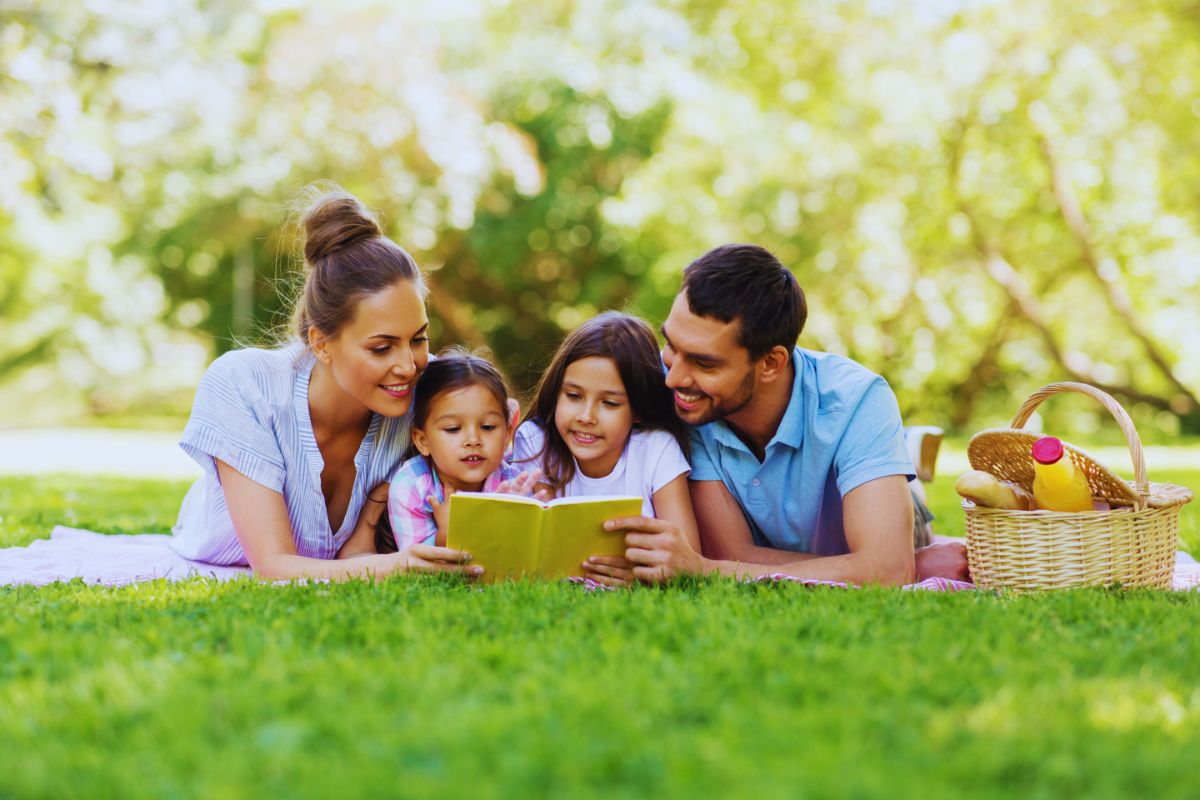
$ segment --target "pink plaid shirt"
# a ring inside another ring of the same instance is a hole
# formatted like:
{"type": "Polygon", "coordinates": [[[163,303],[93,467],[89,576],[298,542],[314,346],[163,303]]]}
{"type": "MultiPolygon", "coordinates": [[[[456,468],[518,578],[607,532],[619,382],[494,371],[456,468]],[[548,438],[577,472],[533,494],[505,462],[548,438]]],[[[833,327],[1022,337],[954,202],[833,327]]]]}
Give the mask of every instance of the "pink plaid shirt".
{"type": "MultiPolygon", "coordinates": [[[[426,456],[417,456],[405,461],[390,482],[388,498],[388,513],[397,548],[402,549],[416,543],[434,544],[437,528],[432,507],[427,499],[431,495],[443,503],[445,499],[443,487],[426,456]]],[[[501,466],[486,478],[481,491],[494,493],[501,481],[517,478],[521,470],[502,460],[501,466]]]]}

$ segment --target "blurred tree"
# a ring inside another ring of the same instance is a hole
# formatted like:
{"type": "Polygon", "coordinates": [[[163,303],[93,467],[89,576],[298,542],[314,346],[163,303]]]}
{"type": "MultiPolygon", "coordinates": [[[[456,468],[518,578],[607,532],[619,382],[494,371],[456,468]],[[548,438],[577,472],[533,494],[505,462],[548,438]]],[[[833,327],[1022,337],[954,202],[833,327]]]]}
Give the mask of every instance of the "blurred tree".
{"type": "Polygon", "coordinates": [[[490,345],[519,387],[532,388],[564,334],[600,310],[627,306],[634,282],[646,269],[648,259],[639,249],[626,247],[620,233],[599,213],[604,200],[619,193],[625,178],[651,156],[668,117],[668,107],[659,105],[628,119],[618,114],[605,97],[586,97],[561,84],[500,93],[492,104],[494,118],[527,134],[545,174],[543,189],[532,197],[522,197],[508,180],[493,187],[481,197],[481,206],[470,229],[443,235],[434,251],[434,287],[430,304],[444,324],[451,339],[490,345]]]}
{"type": "MultiPolygon", "coordinates": [[[[1153,427],[1200,431],[1200,342],[1193,312],[1199,301],[1200,49],[1193,5],[1185,2],[1005,3],[836,2],[498,2],[253,6],[174,0],[152,4],[9,3],[0,14],[0,305],[7,333],[0,348],[0,390],[75,387],[100,411],[193,382],[210,343],[220,349],[263,338],[280,324],[296,278],[290,201],[307,182],[330,177],[384,212],[388,231],[431,270],[433,315],[440,341],[490,344],[520,387],[529,388],[562,332],[601,308],[628,305],[657,320],[666,312],[684,265],[708,247],[732,240],[761,242],[794,268],[811,300],[806,345],[848,354],[887,376],[908,418],[963,428],[1006,421],[1024,395],[1052,379],[1075,378],[1108,388],[1153,427]]],[[[1051,424],[1089,424],[1095,413],[1046,408],[1051,424]]]]}

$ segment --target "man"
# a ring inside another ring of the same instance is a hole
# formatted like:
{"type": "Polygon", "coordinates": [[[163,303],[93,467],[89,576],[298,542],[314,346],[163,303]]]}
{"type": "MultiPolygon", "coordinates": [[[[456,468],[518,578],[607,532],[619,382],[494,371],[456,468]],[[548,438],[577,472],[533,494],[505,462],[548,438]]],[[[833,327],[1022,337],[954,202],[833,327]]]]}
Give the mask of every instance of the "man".
{"type": "MultiPolygon", "coordinates": [[[[698,554],[673,524],[645,517],[612,520],[608,529],[624,529],[634,577],[651,582],[686,573],[719,573],[750,577],[780,572],[802,577],[861,583],[904,584],[918,574],[966,577],[965,550],[960,543],[938,544],[914,552],[914,531],[929,518],[919,501],[916,513],[908,482],[914,475],[894,394],[883,379],[847,358],[795,347],[807,315],[805,297],[794,277],[766,249],[748,245],[728,245],[711,250],[686,268],[682,287],[662,328],[667,385],[674,393],[676,413],[693,427],[690,486],[703,552],[698,554]]],[[[613,564],[614,578],[624,573],[613,564]]]]}

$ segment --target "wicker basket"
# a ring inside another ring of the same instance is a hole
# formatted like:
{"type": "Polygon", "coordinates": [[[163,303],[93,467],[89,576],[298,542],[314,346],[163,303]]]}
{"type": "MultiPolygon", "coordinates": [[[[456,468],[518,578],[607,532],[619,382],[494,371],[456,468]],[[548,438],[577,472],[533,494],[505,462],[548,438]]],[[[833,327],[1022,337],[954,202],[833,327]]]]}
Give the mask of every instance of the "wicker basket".
{"type": "Polygon", "coordinates": [[[969,567],[974,581],[979,587],[1023,590],[1118,584],[1125,587],[1170,587],[1177,550],[1180,507],[1192,499],[1192,491],[1169,483],[1148,483],[1141,441],[1127,413],[1110,395],[1086,384],[1066,382],[1048,385],[1031,396],[1022,406],[1009,429],[986,430],[974,435],[967,448],[971,468],[982,470],[1031,490],[1034,474],[1030,447],[1040,436],[1021,429],[1037,407],[1051,395],[1075,391],[1096,399],[1114,416],[1125,435],[1133,462],[1135,482],[1121,480],[1080,450],[1064,444],[1073,461],[1086,475],[1094,498],[1108,501],[1113,510],[1076,513],[1044,511],[1019,511],[978,507],[964,500],[969,567]]]}

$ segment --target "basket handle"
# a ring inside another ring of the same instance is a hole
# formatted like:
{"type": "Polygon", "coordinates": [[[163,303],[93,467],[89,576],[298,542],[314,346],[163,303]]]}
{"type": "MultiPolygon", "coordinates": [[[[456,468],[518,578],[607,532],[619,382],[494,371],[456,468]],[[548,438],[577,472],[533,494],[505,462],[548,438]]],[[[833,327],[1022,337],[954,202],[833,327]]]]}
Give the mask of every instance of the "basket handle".
{"type": "Polygon", "coordinates": [[[1111,396],[1105,392],[1087,384],[1076,382],[1059,382],[1045,386],[1030,396],[1021,407],[1014,418],[1011,427],[1019,429],[1023,427],[1035,410],[1050,396],[1063,393],[1076,392],[1089,396],[1097,401],[1114,417],[1125,436],[1128,445],[1135,474],[1135,487],[1139,497],[1138,508],[1146,508],[1150,494],[1144,453],[1140,439],[1131,419],[1123,407],[1111,396]]]}

